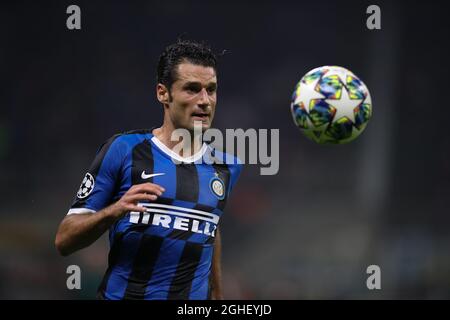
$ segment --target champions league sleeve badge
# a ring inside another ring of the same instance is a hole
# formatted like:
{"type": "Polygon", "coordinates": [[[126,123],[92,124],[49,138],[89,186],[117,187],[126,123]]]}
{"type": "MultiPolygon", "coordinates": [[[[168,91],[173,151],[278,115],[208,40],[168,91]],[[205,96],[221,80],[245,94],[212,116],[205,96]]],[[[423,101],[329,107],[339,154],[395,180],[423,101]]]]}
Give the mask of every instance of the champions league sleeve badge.
{"type": "Polygon", "coordinates": [[[219,200],[223,200],[225,197],[225,185],[222,179],[220,178],[219,177],[218,173],[215,173],[215,175],[210,181],[210,188],[212,192],[219,200]]]}
{"type": "Polygon", "coordinates": [[[94,180],[93,176],[89,173],[86,173],[86,174],[83,180],[77,193],[77,197],[80,199],[86,198],[92,191],[94,188],[95,183],[94,180]]]}

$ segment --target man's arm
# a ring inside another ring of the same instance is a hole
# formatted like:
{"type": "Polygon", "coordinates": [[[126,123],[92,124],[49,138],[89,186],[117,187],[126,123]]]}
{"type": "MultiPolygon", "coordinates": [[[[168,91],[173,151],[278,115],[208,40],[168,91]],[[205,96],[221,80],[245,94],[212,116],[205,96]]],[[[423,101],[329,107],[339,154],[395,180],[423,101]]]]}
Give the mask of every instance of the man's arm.
{"type": "Polygon", "coordinates": [[[137,201],[155,201],[165,190],[158,185],[150,183],[139,184],[132,186],[117,202],[106,208],[95,213],[83,214],[74,214],[65,217],[61,223],[57,232],[55,240],[55,246],[62,256],[66,256],[78,250],[88,246],[98,239],[108,228],[129,211],[145,212],[145,208],[137,205],[137,201]]]}
{"type": "Polygon", "coordinates": [[[214,247],[212,265],[212,292],[211,298],[214,300],[223,300],[222,283],[221,257],[221,237],[220,232],[218,227],[216,233],[216,238],[214,243],[214,247]]]}

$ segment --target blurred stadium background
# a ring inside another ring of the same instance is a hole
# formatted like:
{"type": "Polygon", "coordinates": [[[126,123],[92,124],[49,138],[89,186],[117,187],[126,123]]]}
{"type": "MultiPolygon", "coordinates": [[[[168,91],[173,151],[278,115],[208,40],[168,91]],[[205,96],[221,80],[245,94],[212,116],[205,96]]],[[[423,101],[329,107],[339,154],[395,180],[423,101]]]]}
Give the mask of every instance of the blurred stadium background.
{"type": "Polygon", "coordinates": [[[11,1],[0,6],[0,169],[0,299],[92,299],[106,267],[108,246],[106,236],[92,246],[66,258],[58,256],[53,244],[57,226],[66,213],[98,146],[111,135],[122,131],[159,125],[162,120],[162,111],[154,96],[155,68],[160,51],[180,35],[209,42],[217,53],[226,50],[219,69],[219,101],[215,122],[217,128],[280,128],[280,170],[277,176],[259,176],[259,166],[246,165],[222,223],[225,296],[229,299],[375,299],[450,298],[450,217],[447,202],[450,192],[450,137],[447,118],[450,114],[446,93],[448,89],[449,23],[443,2],[339,1],[252,2],[116,1],[65,1],[29,2],[11,1]],[[371,91],[374,104],[373,117],[365,133],[352,144],[334,147],[319,146],[307,140],[293,124],[289,110],[290,96],[297,81],[311,68],[328,64],[345,66],[362,78],[371,91]],[[382,31],[369,31],[366,27],[366,7],[377,3],[382,9],[382,31]],[[71,4],[80,5],[82,14],[82,31],[69,31],[66,27],[66,8],[71,4]],[[366,267],[372,264],[380,265],[382,273],[382,290],[369,291],[366,287],[366,267]],[[82,290],[66,290],[66,266],[76,264],[82,268],[82,290]]]}

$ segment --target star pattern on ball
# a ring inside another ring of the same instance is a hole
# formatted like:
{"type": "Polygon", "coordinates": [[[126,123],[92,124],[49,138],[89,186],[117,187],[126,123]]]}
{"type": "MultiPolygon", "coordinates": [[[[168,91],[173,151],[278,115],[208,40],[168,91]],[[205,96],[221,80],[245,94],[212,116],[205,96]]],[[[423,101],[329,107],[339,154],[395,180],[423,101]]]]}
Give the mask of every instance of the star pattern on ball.
{"type": "Polygon", "coordinates": [[[355,123],[355,119],[354,110],[364,99],[350,99],[348,92],[344,84],[342,87],[341,99],[326,99],[325,101],[330,105],[335,108],[336,111],[333,118],[333,122],[343,117],[346,117],[352,121],[352,123],[355,123]]]}
{"type": "Polygon", "coordinates": [[[300,105],[302,102],[305,109],[308,113],[309,115],[310,110],[310,108],[309,110],[311,100],[316,99],[323,99],[326,97],[325,96],[315,90],[315,88],[320,78],[319,78],[314,81],[308,84],[301,82],[299,87],[298,89],[298,93],[295,101],[294,102],[295,105],[300,105]]]}
{"type": "Polygon", "coordinates": [[[350,72],[349,71],[339,67],[333,67],[323,76],[327,77],[336,75],[344,85],[347,81],[347,77],[350,76],[354,77],[354,74],[350,72]]]}
{"type": "Polygon", "coordinates": [[[309,131],[311,135],[314,135],[314,138],[319,139],[324,131],[325,131],[329,124],[327,123],[324,124],[319,126],[314,127],[312,123],[308,130],[306,131],[309,131]]]}

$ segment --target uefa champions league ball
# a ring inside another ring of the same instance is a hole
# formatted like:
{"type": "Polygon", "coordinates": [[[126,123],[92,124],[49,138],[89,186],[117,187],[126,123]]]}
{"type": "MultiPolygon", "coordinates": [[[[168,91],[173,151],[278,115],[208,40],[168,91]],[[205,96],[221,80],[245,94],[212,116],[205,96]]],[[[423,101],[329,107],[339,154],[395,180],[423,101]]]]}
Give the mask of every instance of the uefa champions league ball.
{"type": "Polygon", "coordinates": [[[342,67],[334,66],[324,66],[309,71],[297,84],[291,100],[291,112],[295,123],[307,137],[320,144],[343,144],[352,141],[364,131],[372,115],[372,104],[370,94],[365,84],[355,75],[350,71],[342,67]]]}

